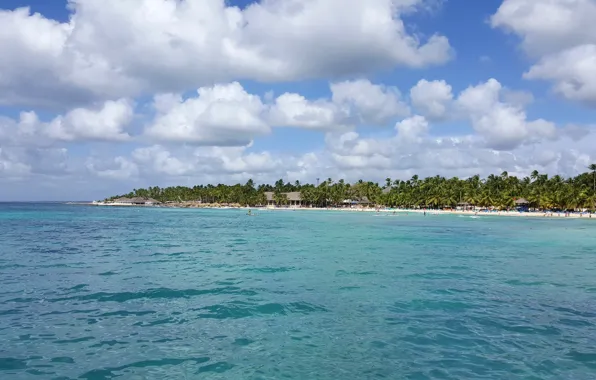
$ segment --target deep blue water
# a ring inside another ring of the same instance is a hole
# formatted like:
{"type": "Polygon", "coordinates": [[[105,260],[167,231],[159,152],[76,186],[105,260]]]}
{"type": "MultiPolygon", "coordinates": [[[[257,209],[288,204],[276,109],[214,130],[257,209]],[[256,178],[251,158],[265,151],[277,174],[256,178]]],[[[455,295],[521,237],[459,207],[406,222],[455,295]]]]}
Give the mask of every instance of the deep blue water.
{"type": "Polygon", "coordinates": [[[253,218],[238,210],[199,210],[97,207],[50,204],[0,204],[0,379],[400,379],[596,379],[596,221],[587,220],[528,219],[483,216],[476,219],[462,216],[381,215],[362,213],[298,211],[263,211],[253,218]]]}

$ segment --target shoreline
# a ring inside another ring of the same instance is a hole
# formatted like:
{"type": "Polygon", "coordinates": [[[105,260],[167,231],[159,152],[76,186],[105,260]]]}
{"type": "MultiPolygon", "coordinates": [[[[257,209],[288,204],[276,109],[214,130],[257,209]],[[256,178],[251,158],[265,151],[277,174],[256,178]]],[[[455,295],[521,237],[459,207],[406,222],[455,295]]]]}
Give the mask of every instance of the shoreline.
{"type": "Polygon", "coordinates": [[[100,206],[113,207],[139,207],[162,208],[197,209],[227,209],[279,211],[329,211],[354,212],[404,214],[414,213],[417,214],[426,214],[431,216],[442,215],[459,215],[476,217],[491,216],[536,218],[561,219],[592,219],[596,220],[596,214],[590,214],[589,212],[579,213],[549,212],[492,211],[452,210],[397,209],[385,208],[376,209],[374,208],[327,208],[305,207],[274,207],[270,206],[260,207],[232,206],[219,206],[211,204],[207,205],[193,204],[149,205],[110,203],[68,203],[67,204],[100,206]]]}

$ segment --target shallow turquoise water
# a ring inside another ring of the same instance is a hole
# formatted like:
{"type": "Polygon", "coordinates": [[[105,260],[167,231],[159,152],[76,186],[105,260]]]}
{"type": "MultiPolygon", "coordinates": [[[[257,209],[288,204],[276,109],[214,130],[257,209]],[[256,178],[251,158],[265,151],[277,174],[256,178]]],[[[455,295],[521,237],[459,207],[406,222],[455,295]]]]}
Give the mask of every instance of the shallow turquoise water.
{"type": "Polygon", "coordinates": [[[525,219],[483,216],[477,219],[456,216],[380,215],[361,213],[290,211],[263,211],[253,218],[237,210],[203,210],[108,208],[62,205],[0,204],[0,379],[217,379],[596,379],[596,223],[587,220],[525,219]]]}

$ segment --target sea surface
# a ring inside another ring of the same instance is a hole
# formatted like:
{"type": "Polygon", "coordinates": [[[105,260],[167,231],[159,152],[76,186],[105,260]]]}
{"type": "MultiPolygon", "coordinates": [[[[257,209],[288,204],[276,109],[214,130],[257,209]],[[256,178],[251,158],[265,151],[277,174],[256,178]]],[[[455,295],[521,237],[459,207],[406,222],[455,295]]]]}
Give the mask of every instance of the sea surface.
{"type": "Polygon", "coordinates": [[[420,215],[301,211],[256,211],[256,217],[239,210],[216,210],[100,207],[56,204],[0,204],[0,379],[461,379],[596,379],[596,222],[578,219],[532,219],[491,216],[420,215]]]}

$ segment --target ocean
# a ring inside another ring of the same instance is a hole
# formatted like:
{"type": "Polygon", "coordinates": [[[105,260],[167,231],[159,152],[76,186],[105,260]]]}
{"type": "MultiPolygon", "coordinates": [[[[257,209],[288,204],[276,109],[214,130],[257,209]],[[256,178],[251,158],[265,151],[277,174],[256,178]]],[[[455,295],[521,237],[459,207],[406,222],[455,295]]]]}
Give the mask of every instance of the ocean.
{"type": "Polygon", "coordinates": [[[596,371],[596,223],[591,220],[441,215],[355,213],[332,211],[257,211],[251,218],[243,210],[218,210],[102,207],[56,204],[4,204],[0,204],[0,379],[461,379],[595,379],[596,371]]]}

